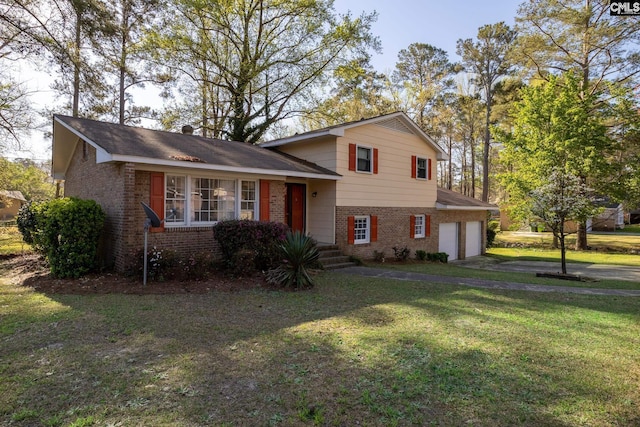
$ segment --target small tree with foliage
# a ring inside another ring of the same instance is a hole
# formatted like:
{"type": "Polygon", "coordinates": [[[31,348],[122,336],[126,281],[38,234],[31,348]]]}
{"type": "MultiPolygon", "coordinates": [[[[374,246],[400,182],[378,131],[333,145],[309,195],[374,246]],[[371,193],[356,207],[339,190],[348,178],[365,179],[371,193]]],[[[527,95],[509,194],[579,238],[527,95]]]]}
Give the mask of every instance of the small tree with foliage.
{"type": "Polygon", "coordinates": [[[592,200],[591,191],[583,184],[581,178],[555,167],[543,186],[537,188],[531,192],[532,205],[531,210],[532,214],[539,218],[551,231],[560,244],[562,274],[567,274],[565,237],[571,233],[566,227],[566,221],[585,221],[597,212],[592,200]]]}

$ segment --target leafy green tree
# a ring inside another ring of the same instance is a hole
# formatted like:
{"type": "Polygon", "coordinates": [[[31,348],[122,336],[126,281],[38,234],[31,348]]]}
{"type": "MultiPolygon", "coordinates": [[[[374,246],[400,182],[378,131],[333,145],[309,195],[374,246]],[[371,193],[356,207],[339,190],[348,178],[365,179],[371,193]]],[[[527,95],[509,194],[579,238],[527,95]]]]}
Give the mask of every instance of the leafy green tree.
{"type": "Polygon", "coordinates": [[[46,165],[39,165],[32,161],[27,159],[19,159],[13,162],[4,158],[0,158],[0,189],[7,190],[20,191],[28,201],[45,201],[53,198],[55,191],[55,186],[46,169],[46,165]]]}
{"type": "Polygon", "coordinates": [[[103,2],[103,7],[106,12],[107,19],[101,21],[93,39],[93,50],[100,59],[97,65],[102,71],[108,81],[113,82],[113,86],[117,87],[117,92],[107,91],[104,95],[102,103],[94,107],[96,112],[113,119],[121,124],[137,123],[139,119],[150,111],[150,107],[139,107],[134,105],[130,90],[135,87],[144,87],[145,83],[163,81],[162,76],[154,76],[145,60],[147,54],[143,48],[143,40],[144,32],[149,29],[156,12],[160,5],[160,0],[117,0],[103,2]]]}
{"type": "Polygon", "coordinates": [[[597,213],[598,209],[593,204],[593,192],[585,186],[583,180],[564,169],[558,167],[553,169],[549,175],[543,178],[543,185],[533,190],[530,195],[532,203],[531,208],[531,213],[548,227],[560,244],[561,256],[561,269],[563,274],[567,274],[566,259],[566,248],[565,239],[571,232],[566,226],[567,221],[585,221],[590,217],[597,213]]]}
{"type": "Polygon", "coordinates": [[[481,139],[483,124],[483,105],[479,97],[471,94],[459,93],[454,102],[456,125],[456,134],[461,144],[462,154],[462,161],[461,180],[460,184],[462,193],[471,197],[475,197],[476,181],[476,158],[478,143],[481,139]]]}
{"type": "Polygon", "coordinates": [[[520,6],[516,19],[518,32],[517,47],[514,51],[516,58],[539,78],[548,79],[551,74],[560,74],[572,70],[579,76],[582,87],[581,96],[585,96],[602,91],[607,81],[620,83],[635,79],[640,74],[640,20],[622,16],[611,16],[609,12],[609,0],[529,0],[520,6]]]}
{"type": "Polygon", "coordinates": [[[390,82],[386,75],[374,71],[367,58],[353,59],[347,64],[337,67],[333,77],[334,87],[329,98],[323,97],[316,106],[306,113],[302,122],[305,128],[314,129],[376,116],[393,112],[397,110],[389,92],[390,82]]]}
{"type": "Polygon", "coordinates": [[[597,192],[599,183],[610,180],[620,166],[616,156],[619,151],[619,144],[609,136],[605,124],[606,112],[597,101],[597,95],[591,95],[583,99],[577,96],[581,89],[580,79],[571,72],[561,77],[551,76],[549,82],[523,88],[521,101],[517,102],[514,107],[512,132],[496,131],[497,137],[505,145],[500,157],[506,169],[500,178],[509,195],[508,205],[515,218],[521,220],[526,219],[531,211],[531,194],[535,189],[543,187],[553,171],[560,170],[580,178],[584,186],[593,186],[597,192]]]}
{"type": "MultiPolygon", "coordinates": [[[[150,40],[160,49],[158,59],[168,64],[174,73],[187,75],[196,88],[198,96],[207,95],[207,104],[202,104],[202,117],[216,116],[215,125],[223,124],[223,129],[215,129],[229,139],[255,143],[275,124],[305,110],[305,97],[325,81],[337,67],[356,57],[362,56],[368,48],[378,49],[379,41],[370,34],[370,26],[377,16],[364,14],[357,18],[346,15],[336,15],[331,0],[313,0],[301,2],[296,0],[176,0],[175,7],[167,9],[168,18],[150,40]]],[[[201,121],[197,127],[205,127],[201,121]]]]}
{"type": "Polygon", "coordinates": [[[513,67],[510,57],[510,49],[516,35],[515,31],[503,22],[495,24],[486,25],[479,28],[476,41],[469,39],[457,41],[457,53],[461,56],[465,70],[472,74],[475,82],[481,91],[485,107],[485,121],[483,155],[483,180],[482,201],[488,201],[489,193],[489,186],[491,139],[490,129],[491,125],[491,115],[496,84],[502,78],[510,74],[513,67]]]}
{"type": "Polygon", "coordinates": [[[434,46],[423,43],[412,43],[407,49],[403,49],[399,52],[392,78],[395,84],[398,85],[404,101],[404,110],[424,131],[431,131],[434,127],[432,123],[433,113],[437,105],[443,102],[448,93],[454,86],[453,76],[457,70],[457,66],[449,61],[447,52],[434,46]]]}
{"type": "MultiPolygon", "coordinates": [[[[579,78],[581,90],[576,95],[583,101],[594,95],[604,95],[606,100],[609,83],[622,84],[632,87],[636,86],[640,72],[640,20],[622,16],[611,16],[609,12],[609,0],[572,0],[568,1],[548,0],[531,0],[520,5],[516,19],[519,35],[515,51],[518,60],[538,78],[547,79],[552,75],[573,71],[579,78]]],[[[578,230],[577,247],[581,249],[587,249],[586,223],[581,223],[578,230]]]]}
{"type": "Polygon", "coordinates": [[[99,70],[90,64],[90,56],[84,50],[88,45],[88,41],[95,33],[98,23],[106,18],[104,7],[98,0],[46,0],[45,2],[32,0],[2,0],[3,12],[0,16],[0,21],[5,28],[3,34],[12,34],[11,46],[36,63],[40,63],[44,59],[48,60],[57,76],[54,87],[59,93],[70,96],[71,102],[70,109],[74,117],[80,115],[81,101],[86,111],[90,111],[95,97],[101,97],[104,86],[99,70]]]}

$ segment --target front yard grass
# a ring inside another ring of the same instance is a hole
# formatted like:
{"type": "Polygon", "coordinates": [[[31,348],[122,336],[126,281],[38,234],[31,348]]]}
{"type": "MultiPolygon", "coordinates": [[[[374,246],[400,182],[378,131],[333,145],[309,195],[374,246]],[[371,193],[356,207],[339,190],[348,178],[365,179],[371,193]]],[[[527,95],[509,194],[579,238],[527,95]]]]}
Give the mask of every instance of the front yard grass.
{"type": "Polygon", "coordinates": [[[304,425],[371,425],[575,426],[580,425],[623,426],[640,424],[640,298],[480,290],[459,286],[355,277],[334,272],[319,274],[316,288],[305,292],[242,291],[189,295],[43,295],[0,279],[0,425],[18,426],[119,425],[161,426],[304,425]]]}
{"type": "MultiPolygon", "coordinates": [[[[608,254],[625,255],[623,254],[632,255],[640,253],[640,234],[628,233],[629,234],[611,233],[588,233],[588,245],[593,249],[589,251],[575,251],[571,249],[575,246],[575,234],[569,235],[566,239],[568,251],[566,255],[576,255],[588,257],[590,261],[578,261],[581,262],[596,262],[605,263],[599,260],[601,256],[608,254]]],[[[494,246],[501,247],[508,246],[509,249],[514,248],[531,248],[552,250],[553,235],[549,232],[533,233],[528,233],[510,232],[506,231],[497,233],[494,246]]],[[[557,254],[557,259],[561,258],[558,250],[551,251],[557,254]]],[[[637,260],[636,262],[630,265],[637,265],[637,260]]],[[[629,260],[634,259],[631,256],[629,260]]]]}
{"type": "Polygon", "coordinates": [[[23,239],[16,226],[0,226],[0,256],[6,256],[16,254],[30,253],[32,251],[30,245],[24,243],[23,239]]]}

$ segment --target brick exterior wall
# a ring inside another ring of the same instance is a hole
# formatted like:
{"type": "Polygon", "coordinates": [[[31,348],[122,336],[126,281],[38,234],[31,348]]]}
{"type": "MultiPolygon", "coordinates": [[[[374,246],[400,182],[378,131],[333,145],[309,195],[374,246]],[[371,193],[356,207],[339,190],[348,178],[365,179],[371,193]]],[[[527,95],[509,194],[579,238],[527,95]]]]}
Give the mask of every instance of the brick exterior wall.
{"type": "Polygon", "coordinates": [[[123,221],[125,217],[125,212],[128,207],[125,198],[125,180],[126,168],[124,164],[104,163],[96,164],[96,149],[80,140],[73,155],[65,177],[64,195],[68,197],[75,197],[94,200],[102,207],[106,214],[106,219],[99,250],[99,255],[102,267],[109,268],[117,264],[117,258],[123,257],[119,250],[122,246],[123,240],[123,221]]]}
{"type": "MultiPolygon", "coordinates": [[[[135,257],[144,247],[144,223],[146,217],[139,202],[150,203],[150,171],[136,171],[136,165],[132,163],[96,163],[96,149],[81,141],[77,145],[65,177],[65,196],[96,200],[106,213],[106,220],[100,245],[99,254],[102,268],[113,268],[119,272],[126,272],[136,261],[135,257]]],[[[161,232],[150,232],[148,236],[148,246],[174,250],[183,256],[202,251],[209,251],[215,256],[219,255],[217,244],[213,238],[212,226],[205,227],[188,227],[166,228],[161,232]]],[[[284,181],[270,181],[270,221],[284,222],[285,185],[284,181]]]]}
{"type": "Polygon", "coordinates": [[[438,252],[439,240],[438,223],[456,222],[460,223],[459,242],[459,259],[464,259],[465,255],[466,222],[473,221],[482,221],[482,252],[485,253],[486,241],[486,211],[449,211],[421,208],[365,207],[336,207],[336,244],[342,249],[345,254],[356,256],[363,259],[372,259],[375,251],[384,252],[387,257],[394,257],[393,247],[408,247],[411,251],[411,256],[414,256],[416,250],[424,250],[428,252],[438,252]],[[365,244],[348,244],[347,223],[348,216],[364,215],[378,216],[378,241],[365,244]],[[410,216],[420,214],[431,215],[430,237],[411,239],[410,234],[410,216]]]}
{"type": "Polygon", "coordinates": [[[284,223],[285,219],[285,205],[286,187],[284,181],[270,181],[269,191],[270,197],[269,203],[270,215],[270,221],[284,223]]]}

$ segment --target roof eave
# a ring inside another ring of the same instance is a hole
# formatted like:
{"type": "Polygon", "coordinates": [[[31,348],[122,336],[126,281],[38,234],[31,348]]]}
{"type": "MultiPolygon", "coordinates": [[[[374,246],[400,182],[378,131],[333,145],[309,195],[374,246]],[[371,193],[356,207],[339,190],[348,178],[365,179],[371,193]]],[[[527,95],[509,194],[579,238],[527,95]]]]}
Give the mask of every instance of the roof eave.
{"type": "Polygon", "coordinates": [[[286,170],[270,169],[252,168],[209,164],[205,163],[158,159],[145,157],[107,154],[96,159],[96,163],[115,162],[124,162],[158,166],[172,167],[216,171],[231,172],[249,174],[256,174],[277,176],[284,177],[309,178],[317,179],[334,180],[336,181],[341,179],[342,175],[335,175],[309,172],[286,170]]]}
{"type": "Polygon", "coordinates": [[[344,137],[344,127],[339,127],[337,128],[333,128],[313,133],[306,133],[292,136],[274,141],[261,143],[260,147],[268,148],[272,148],[290,144],[295,143],[303,142],[328,136],[344,137]]]}
{"type": "Polygon", "coordinates": [[[465,206],[451,205],[447,205],[436,201],[436,209],[441,210],[453,210],[476,211],[482,211],[499,210],[498,206],[473,206],[469,205],[465,206]]]}

